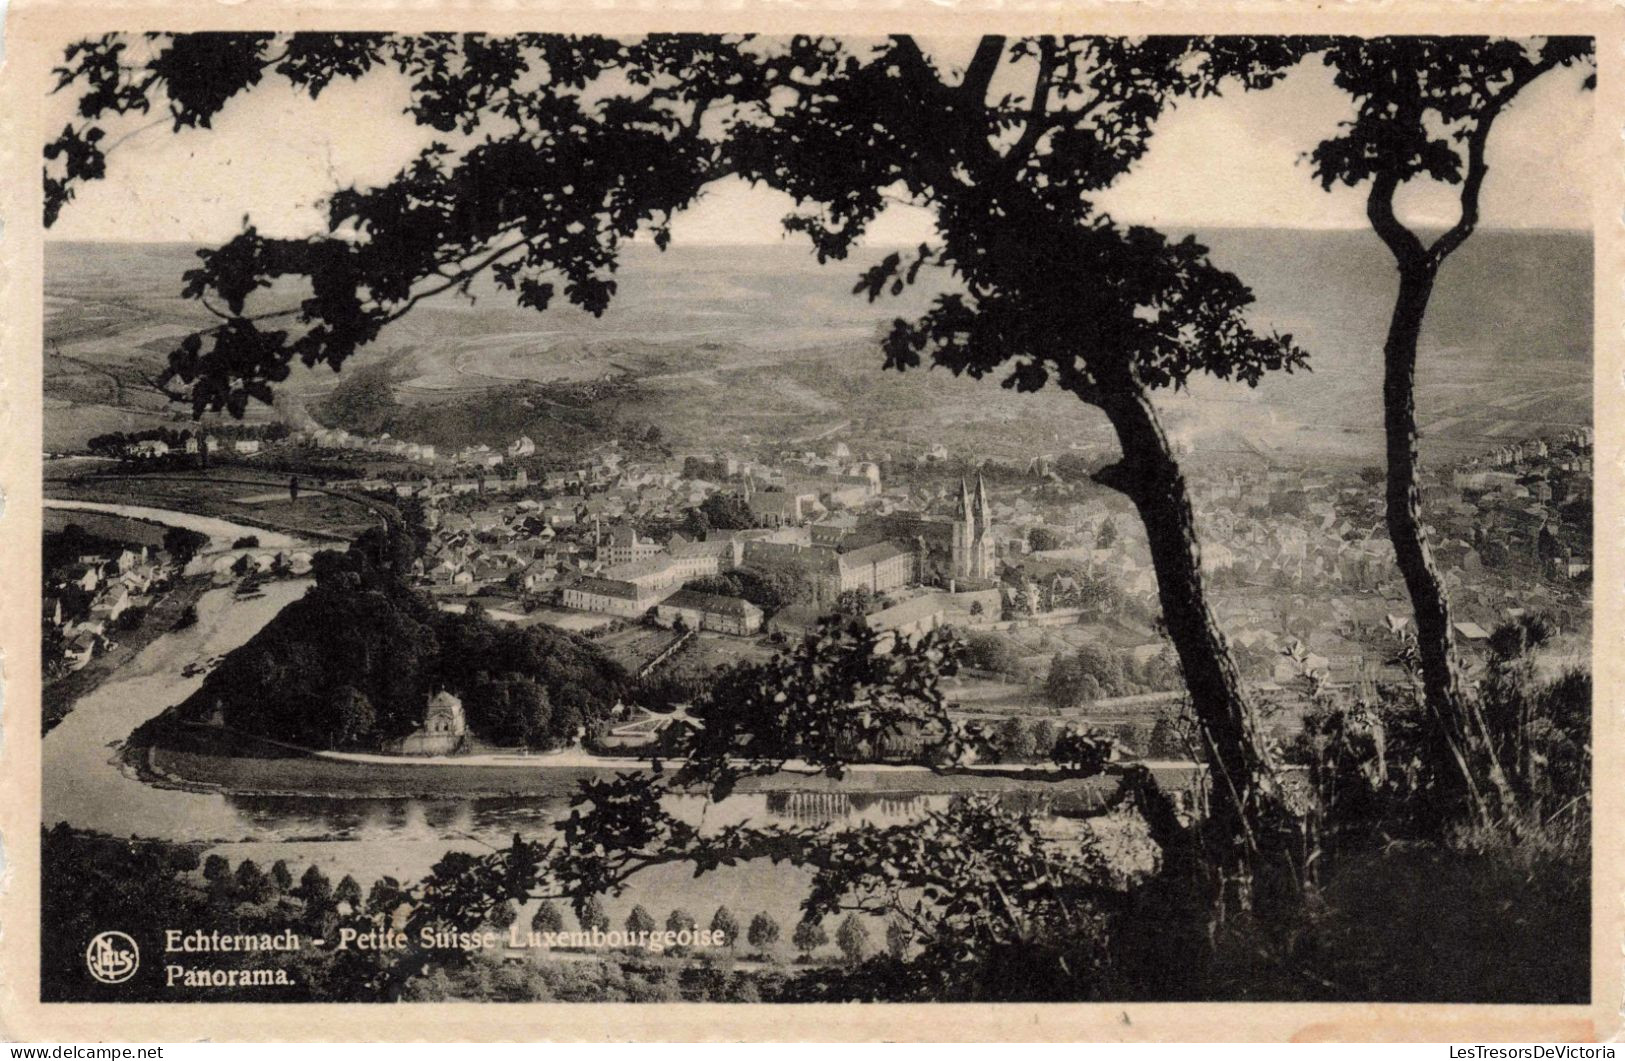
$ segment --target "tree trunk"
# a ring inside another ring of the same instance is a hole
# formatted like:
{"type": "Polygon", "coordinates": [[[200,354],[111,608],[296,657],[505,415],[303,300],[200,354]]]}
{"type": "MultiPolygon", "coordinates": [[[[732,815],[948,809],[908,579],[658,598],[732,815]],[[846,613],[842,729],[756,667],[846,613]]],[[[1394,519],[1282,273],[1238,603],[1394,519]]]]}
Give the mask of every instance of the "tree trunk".
{"type": "Polygon", "coordinates": [[[1474,709],[1463,697],[1456,665],[1449,602],[1430,551],[1422,523],[1418,476],[1418,436],[1415,401],[1415,379],[1419,334],[1434,285],[1437,266],[1425,261],[1400,265],[1400,284],[1384,349],[1384,418],[1386,453],[1386,521],[1396,561],[1413,605],[1415,638],[1426,706],[1435,720],[1437,764],[1444,779],[1459,773],[1465,795],[1478,811],[1486,810],[1477,774],[1482,765],[1499,796],[1506,797],[1505,782],[1474,709]]]}
{"type": "Polygon", "coordinates": [[[1235,840],[1255,849],[1265,840],[1259,833],[1261,810],[1279,801],[1270,761],[1253,712],[1242,689],[1240,675],[1207,602],[1192,508],[1183,474],[1173,456],[1155,410],[1143,388],[1131,382],[1101,396],[1098,402],[1116,431],[1123,454],[1122,461],[1097,473],[1097,480],[1123,493],[1134,503],[1147,532],[1165,626],[1180,661],[1199,730],[1210,758],[1213,818],[1233,829],[1235,840]]]}

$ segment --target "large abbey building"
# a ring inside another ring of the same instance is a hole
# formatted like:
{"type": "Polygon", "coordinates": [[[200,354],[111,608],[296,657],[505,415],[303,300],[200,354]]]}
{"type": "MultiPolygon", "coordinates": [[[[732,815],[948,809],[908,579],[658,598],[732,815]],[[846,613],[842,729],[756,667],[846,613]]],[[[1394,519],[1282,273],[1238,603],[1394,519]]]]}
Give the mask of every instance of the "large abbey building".
{"type": "Polygon", "coordinates": [[[997,578],[997,566],[990,508],[982,475],[978,473],[973,497],[965,480],[961,479],[961,489],[953,527],[952,546],[952,570],[954,579],[987,580],[997,578]]]}

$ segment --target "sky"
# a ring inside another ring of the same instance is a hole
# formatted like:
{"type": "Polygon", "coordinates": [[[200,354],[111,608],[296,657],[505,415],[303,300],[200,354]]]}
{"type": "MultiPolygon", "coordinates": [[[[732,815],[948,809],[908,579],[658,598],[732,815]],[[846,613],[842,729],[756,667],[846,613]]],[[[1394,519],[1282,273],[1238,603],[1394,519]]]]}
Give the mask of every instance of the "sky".
{"type": "MultiPolygon", "coordinates": [[[[216,244],[237,233],[246,215],[268,236],[299,237],[320,229],[319,202],[337,187],[383,183],[428,139],[403,110],[408,95],[403,80],[374,74],[354,83],[337,82],[313,102],[278,80],[238,97],[216,118],[212,129],[174,133],[144,117],[109,129],[111,142],[131,132],[109,155],[109,179],[82,185],[50,236],[54,239],[108,239],[216,244]]],[[[1178,230],[1226,227],[1365,228],[1363,189],[1322,190],[1310,175],[1306,154],[1353,112],[1321,64],[1311,59],[1268,90],[1185,101],[1159,119],[1148,155],[1097,202],[1116,219],[1178,230]]],[[[1581,91],[1581,70],[1549,73],[1525,91],[1496,124],[1487,155],[1490,167],[1481,210],[1484,227],[1588,228],[1593,216],[1585,173],[1593,112],[1592,93],[1581,91]]],[[[719,184],[674,223],[674,239],[693,243],[760,244],[783,239],[780,221],[793,205],[781,194],[731,181],[719,184]]],[[[1455,219],[1453,188],[1412,186],[1403,190],[1398,203],[1403,219],[1422,226],[1446,226],[1455,219]]],[[[901,204],[889,208],[872,228],[867,242],[878,245],[917,243],[931,234],[925,211],[901,204]]],[[[60,129],[72,116],[73,99],[57,95],[47,100],[45,129],[60,129]]]]}

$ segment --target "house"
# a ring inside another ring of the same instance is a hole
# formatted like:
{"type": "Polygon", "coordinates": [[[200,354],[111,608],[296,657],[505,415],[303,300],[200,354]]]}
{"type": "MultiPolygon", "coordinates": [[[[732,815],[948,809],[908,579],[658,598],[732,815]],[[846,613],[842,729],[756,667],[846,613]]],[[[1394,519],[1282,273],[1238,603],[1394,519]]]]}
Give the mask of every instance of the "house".
{"type": "Polygon", "coordinates": [[[69,669],[75,671],[83,668],[94,656],[98,638],[89,632],[81,632],[66,643],[63,650],[63,657],[69,669]]]}
{"type": "Polygon", "coordinates": [[[97,598],[90,611],[91,617],[107,622],[115,622],[129,605],[130,595],[126,587],[121,584],[116,584],[111,586],[97,598]]]}
{"type": "Polygon", "coordinates": [[[816,632],[823,618],[823,610],[816,604],[803,603],[787,606],[777,611],[767,623],[769,632],[791,638],[798,638],[816,632]]]}
{"type": "Polygon", "coordinates": [[[822,515],[827,511],[819,500],[817,492],[806,490],[749,491],[745,499],[754,522],[761,526],[779,526],[803,523],[822,515]]]}
{"type": "Polygon", "coordinates": [[[886,541],[867,546],[839,555],[836,566],[839,593],[860,588],[876,594],[910,585],[916,578],[916,551],[897,542],[886,541]]]}
{"type": "Polygon", "coordinates": [[[870,629],[907,637],[917,636],[943,625],[943,604],[937,595],[927,595],[903,602],[870,614],[865,618],[870,629]]]}
{"type": "Polygon", "coordinates": [[[677,541],[675,536],[668,548],[671,554],[669,563],[678,573],[683,580],[717,574],[731,570],[739,565],[743,552],[743,542],[736,540],[708,540],[701,542],[677,541]]]}
{"type": "Polygon", "coordinates": [[[680,618],[688,628],[745,636],[759,632],[763,621],[763,612],[758,606],[736,597],[705,593],[685,589],[677,591],[655,606],[656,618],[664,623],[674,623],[680,618]]]}
{"type": "Polygon", "coordinates": [[[666,556],[656,556],[630,562],[608,566],[603,570],[602,575],[605,579],[629,583],[645,590],[651,591],[679,584],[686,579],[678,567],[666,556]]]}
{"type": "Polygon", "coordinates": [[[168,444],[160,440],[144,440],[131,445],[127,451],[133,457],[144,459],[149,459],[164,456],[170,452],[168,444]]]}
{"type": "Polygon", "coordinates": [[[676,591],[672,585],[656,587],[642,586],[626,581],[588,576],[583,576],[563,589],[562,602],[565,607],[586,611],[633,617],[641,616],[676,591]]]}
{"type": "Polygon", "coordinates": [[[664,551],[660,543],[640,537],[634,528],[627,526],[618,526],[613,529],[607,539],[599,544],[599,560],[609,565],[619,565],[652,558],[664,551]]]}
{"type": "Polygon", "coordinates": [[[240,439],[233,442],[233,450],[240,455],[252,455],[257,454],[261,451],[262,445],[261,441],[257,439],[240,439]]]}
{"type": "Polygon", "coordinates": [[[97,563],[85,563],[81,562],[70,566],[62,580],[62,585],[73,585],[87,592],[93,592],[101,581],[101,565],[97,563]]]}

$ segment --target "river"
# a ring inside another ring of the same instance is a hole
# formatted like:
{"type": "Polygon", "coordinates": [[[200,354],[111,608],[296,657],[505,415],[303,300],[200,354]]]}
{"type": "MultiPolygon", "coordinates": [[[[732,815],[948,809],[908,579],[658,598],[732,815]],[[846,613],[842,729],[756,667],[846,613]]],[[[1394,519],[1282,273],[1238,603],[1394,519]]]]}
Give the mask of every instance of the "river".
{"type": "MultiPolygon", "coordinates": [[[[197,623],[159,636],[118,673],[82,699],[43,740],[43,818],[46,826],[59,822],[109,834],[205,843],[234,862],[251,857],[263,867],[285,858],[297,877],[306,865],[317,864],[334,880],[351,873],[365,887],[382,875],[408,881],[422,876],[447,850],[486,851],[507,844],[515,833],[544,838],[569,811],[567,800],[555,797],[445,798],[355,798],[242,796],[155,786],[140,779],[121,761],[120,748],[136,727],[190,696],[202,684],[204,674],[183,675],[186,665],[222,655],[241,645],[309,587],[309,579],[267,583],[263,596],[238,600],[229,587],[209,591],[199,600],[197,623]]],[[[627,894],[604,903],[617,923],[638,902],[660,917],[676,906],[704,919],[722,903],[745,916],[764,910],[785,924],[793,923],[808,875],[791,867],[758,863],[725,869],[697,879],[685,867],[662,867],[642,873],[627,894]]],[[[895,824],[914,820],[946,805],[949,796],[889,792],[738,794],[716,804],[695,796],[672,799],[673,813],[708,828],[743,821],[895,824]]],[[[197,528],[222,539],[238,532],[225,522],[142,508],[118,506],[122,514],[197,528]]]]}
{"type": "Polygon", "coordinates": [[[311,544],[302,539],[283,533],[229,521],[220,518],[129,504],[46,498],[43,503],[46,509],[73,510],[103,513],[179,527],[208,535],[211,539],[211,549],[227,548],[233,540],[251,536],[257,538],[261,548],[294,548],[311,544]]]}
{"type": "MultiPolygon", "coordinates": [[[[264,597],[239,601],[229,589],[210,590],[199,602],[197,624],[160,636],[116,675],[89,694],[43,740],[43,820],[116,835],[205,842],[234,863],[248,857],[265,866],[284,858],[297,875],[316,863],[334,880],[351,873],[365,886],[384,874],[408,881],[423,875],[447,850],[484,851],[506,844],[516,831],[530,837],[551,835],[551,824],[568,813],[567,800],[556,798],[407,799],[239,796],[155,786],[141,780],[121,762],[120,747],[137,726],[183,700],[200,686],[203,675],[182,676],[187,663],[217,656],[239,646],[307,588],[309,581],[291,580],[266,584],[264,597]]],[[[617,921],[640,901],[661,919],[677,905],[700,918],[724,903],[737,912],[766,910],[785,924],[793,923],[806,874],[790,867],[761,864],[725,870],[697,879],[680,866],[647,871],[627,895],[605,901],[617,921]]],[[[685,818],[710,826],[737,821],[832,821],[890,823],[911,820],[945,803],[946,797],[907,794],[864,795],[775,793],[738,795],[715,805],[693,796],[674,801],[674,810],[685,818]]]]}

